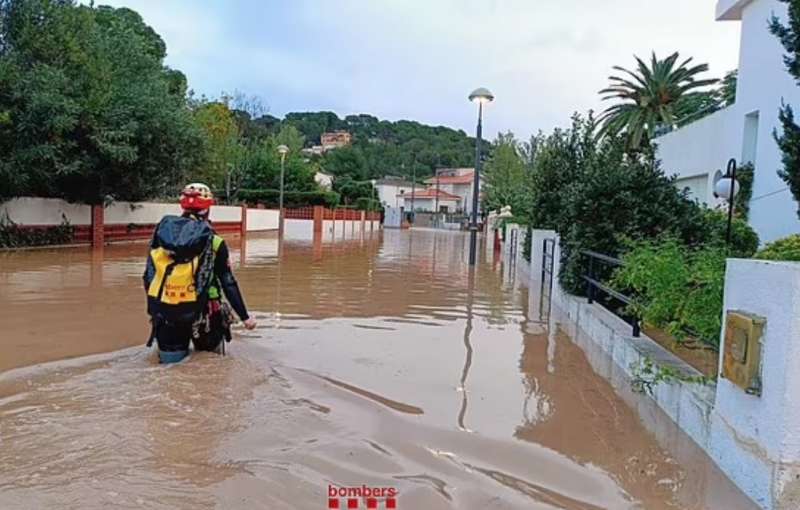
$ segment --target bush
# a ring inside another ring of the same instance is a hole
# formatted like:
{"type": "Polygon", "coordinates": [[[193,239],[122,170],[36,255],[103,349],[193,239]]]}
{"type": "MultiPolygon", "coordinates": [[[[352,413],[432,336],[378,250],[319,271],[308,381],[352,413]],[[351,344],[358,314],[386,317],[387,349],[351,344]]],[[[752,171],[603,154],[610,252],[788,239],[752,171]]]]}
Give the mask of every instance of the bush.
{"type": "Polygon", "coordinates": [[[381,203],[377,200],[366,197],[358,197],[355,202],[355,209],[359,210],[372,211],[377,211],[381,209],[381,203]]]}
{"type": "MultiPolygon", "coordinates": [[[[336,207],[339,203],[339,194],[334,192],[324,191],[302,192],[289,191],[284,193],[284,207],[289,208],[293,208],[320,205],[330,208],[336,207]]],[[[265,189],[243,189],[238,191],[237,196],[238,200],[244,202],[261,204],[270,207],[278,207],[280,194],[279,190],[265,189]]]]}
{"type": "Polygon", "coordinates": [[[612,285],[622,291],[634,294],[635,304],[628,309],[650,324],[665,330],[681,341],[691,337],[718,349],[722,315],[725,268],[725,260],[728,253],[726,248],[720,245],[713,245],[693,250],[674,238],[663,241],[631,243],[630,249],[623,257],[624,265],[615,272],[612,285]]]}
{"type": "MultiPolygon", "coordinates": [[[[699,232],[700,236],[694,239],[692,244],[697,247],[710,244],[724,245],[727,231],[727,213],[717,210],[704,209],[699,232]]],[[[759,245],[758,235],[746,221],[740,218],[734,217],[732,222],[730,252],[730,256],[744,258],[751,258],[756,252],[759,245]]]]}
{"type": "MultiPolygon", "coordinates": [[[[710,210],[689,199],[662,170],[652,147],[633,153],[627,151],[626,140],[622,137],[607,136],[599,140],[595,136],[595,123],[592,117],[574,116],[572,128],[539,139],[533,169],[531,192],[530,223],[538,228],[553,228],[561,235],[562,243],[560,282],[567,291],[577,294],[585,293],[585,283],[581,276],[586,273],[587,260],[582,251],[591,250],[617,257],[625,249],[625,240],[644,240],[671,237],[692,248],[724,243],[728,217],[724,213],[710,210]]],[[[758,236],[742,219],[735,219],[732,231],[731,254],[742,257],[752,256],[758,245],[758,236]]],[[[600,279],[610,278],[611,268],[601,267],[595,274],[600,279]]]]}
{"type": "Polygon", "coordinates": [[[796,234],[769,243],[763,248],[756,253],[755,258],[765,260],[788,261],[800,261],[800,235],[796,234]]]}
{"type": "Polygon", "coordinates": [[[73,242],[74,238],[74,228],[69,223],[65,216],[61,225],[49,227],[30,229],[23,229],[7,217],[0,220],[0,248],[12,248],[53,245],[66,244],[73,242]]]}

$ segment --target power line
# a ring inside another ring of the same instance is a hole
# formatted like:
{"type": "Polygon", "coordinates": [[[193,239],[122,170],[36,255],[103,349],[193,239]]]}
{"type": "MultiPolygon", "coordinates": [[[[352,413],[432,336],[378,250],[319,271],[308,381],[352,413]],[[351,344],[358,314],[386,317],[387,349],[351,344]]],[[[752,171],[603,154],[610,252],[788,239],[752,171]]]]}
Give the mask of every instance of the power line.
{"type": "Polygon", "coordinates": [[[790,189],[787,185],[787,187],[771,192],[755,197],[750,200],[751,203],[758,200],[781,193],[790,189]]]}

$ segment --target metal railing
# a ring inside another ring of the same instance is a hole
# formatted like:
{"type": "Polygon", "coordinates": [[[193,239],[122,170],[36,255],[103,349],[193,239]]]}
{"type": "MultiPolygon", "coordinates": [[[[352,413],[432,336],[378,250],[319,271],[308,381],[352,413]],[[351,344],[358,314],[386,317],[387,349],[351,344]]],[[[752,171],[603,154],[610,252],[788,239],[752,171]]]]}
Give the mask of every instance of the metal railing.
{"type": "MultiPolygon", "coordinates": [[[[594,303],[596,296],[596,291],[600,291],[613,298],[627,305],[633,305],[635,300],[611,288],[596,278],[596,272],[595,261],[614,267],[620,267],[625,264],[622,260],[589,250],[585,250],[580,252],[589,259],[587,274],[583,275],[583,279],[587,282],[587,295],[588,303],[594,303]]],[[[639,337],[641,333],[639,317],[632,316],[625,322],[630,322],[632,327],[632,333],[634,337],[639,337]]]]}

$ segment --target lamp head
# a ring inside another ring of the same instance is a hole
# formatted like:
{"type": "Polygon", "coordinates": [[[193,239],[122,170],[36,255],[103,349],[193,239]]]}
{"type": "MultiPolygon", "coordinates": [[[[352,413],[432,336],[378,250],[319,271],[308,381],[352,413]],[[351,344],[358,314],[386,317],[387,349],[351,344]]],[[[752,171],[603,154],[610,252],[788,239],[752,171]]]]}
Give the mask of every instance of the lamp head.
{"type": "Polygon", "coordinates": [[[469,100],[477,104],[486,104],[494,100],[494,96],[487,88],[481,87],[474,90],[469,96],[469,100]]]}
{"type": "Polygon", "coordinates": [[[282,156],[285,156],[290,150],[288,147],[288,146],[282,144],[277,147],[277,149],[278,153],[282,156]]]}

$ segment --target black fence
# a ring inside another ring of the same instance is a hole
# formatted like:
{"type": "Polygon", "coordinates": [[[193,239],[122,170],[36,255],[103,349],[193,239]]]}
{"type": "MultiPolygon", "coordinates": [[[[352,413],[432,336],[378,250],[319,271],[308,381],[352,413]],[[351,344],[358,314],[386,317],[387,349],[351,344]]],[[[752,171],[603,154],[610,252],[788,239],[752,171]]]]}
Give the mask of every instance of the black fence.
{"type": "MultiPolygon", "coordinates": [[[[598,265],[603,265],[607,267],[619,267],[625,264],[622,260],[589,250],[581,251],[581,254],[588,258],[588,264],[587,273],[582,277],[587,283],[587,297],[590,304],[594,302],[598,297],[598,293],[602,293],[610,298],[619,302],[625,305],[634,305],[634,299],[610,287],[596,277],[598,273],[598,265]]],[[[639,318],[635,316],[620,314],[620,307],[612,307],[613,311],[624,320],[632,325],[632,333],[634,337],[639,337],[641,332],[639,318]]],[[[608,271],[602,271],[604,274],[608,271]]]]}

